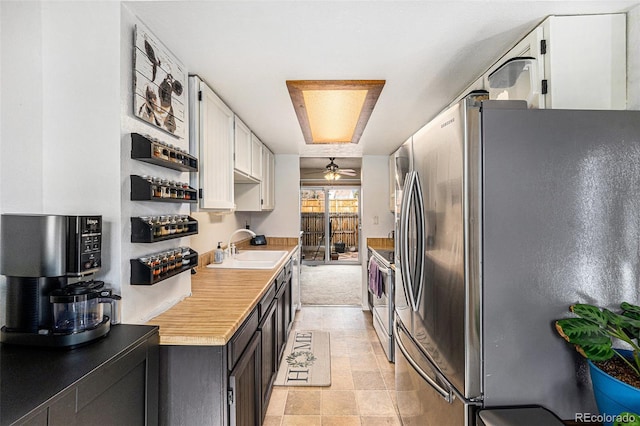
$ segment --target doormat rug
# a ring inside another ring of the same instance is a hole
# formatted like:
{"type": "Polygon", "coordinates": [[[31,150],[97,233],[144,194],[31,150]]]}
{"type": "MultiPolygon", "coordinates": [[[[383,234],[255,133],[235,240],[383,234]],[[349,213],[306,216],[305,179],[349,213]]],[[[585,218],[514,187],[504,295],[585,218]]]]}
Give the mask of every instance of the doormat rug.
{"type": "Polygon", "coordinates": [[[292,330],[286,346],[276,380],[274,385],[287,386],[330,386],[331,380],[330,336],[328,332],[314,331],[292,330]]]}

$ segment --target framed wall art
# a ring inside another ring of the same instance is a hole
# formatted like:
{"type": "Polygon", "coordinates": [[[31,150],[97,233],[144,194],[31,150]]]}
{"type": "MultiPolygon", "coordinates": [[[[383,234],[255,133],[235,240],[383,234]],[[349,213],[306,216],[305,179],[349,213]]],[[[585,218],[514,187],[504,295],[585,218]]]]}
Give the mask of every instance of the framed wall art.
{"type": "Polygon", "coordinates": [[[134,43],[134,115],[139,118],[179,138],[183,138],[185,134],[185,110],[187,87],[185,68],[155,36],[143,24],[137,24],[135,28],[134,43]]]}

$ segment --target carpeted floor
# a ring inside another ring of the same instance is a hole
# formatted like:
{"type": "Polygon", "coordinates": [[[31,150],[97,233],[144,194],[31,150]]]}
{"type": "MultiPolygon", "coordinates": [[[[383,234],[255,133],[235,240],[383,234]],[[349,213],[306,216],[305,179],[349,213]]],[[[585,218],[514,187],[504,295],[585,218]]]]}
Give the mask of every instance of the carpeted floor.
{"type": "Polygon", "coordinates": [[[302,265],[300,282],[301,290],[301,301],[302,305],[361,305],[362,283],[362,265],[318,265],[314,266],[306,265],[302,265]]]}

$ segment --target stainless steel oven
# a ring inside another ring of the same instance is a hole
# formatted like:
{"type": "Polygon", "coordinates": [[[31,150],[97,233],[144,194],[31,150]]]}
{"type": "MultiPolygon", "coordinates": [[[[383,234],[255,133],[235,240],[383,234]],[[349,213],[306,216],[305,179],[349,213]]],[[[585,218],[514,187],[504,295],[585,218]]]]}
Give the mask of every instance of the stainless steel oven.
{"type": "Polygon", "coordinates": [[[371,271],[373,261],[380,273],[379,277],[380,281],[378,287],[370,282],[368,286],[369,291],[368,295],[369,305],[372,312],[373,320],[373,325],[386,355],[390,362],[394,362],[394,341],[393,332],[395,289],[395,285],[394,270],[392,266],[393,258],[393,250],[376,250],[368,249],[368,272],[371,271]]]}

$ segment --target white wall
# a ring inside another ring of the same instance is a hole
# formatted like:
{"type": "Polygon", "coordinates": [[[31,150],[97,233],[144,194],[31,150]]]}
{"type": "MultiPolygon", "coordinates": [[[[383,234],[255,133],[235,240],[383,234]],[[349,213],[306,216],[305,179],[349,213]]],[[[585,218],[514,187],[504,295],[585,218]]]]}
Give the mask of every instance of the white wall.
{"type": "Polygon", "coordinates": [[[367,238],[387,237],[394,228],[394,215],[389,208],[389,156],[363,156],[362,161],[361,178],[362,226],[360,246],[360,253],[362,253],[362,280],[363,284],[362,293],[362,306],[367,307],[367,261],[366,257],[367,249],[366,242],[367,238]]]}
{"type": "Polygon", "coordinates": [[[627,65],[628,69],[627,100],[627,108],[631,110],[640,110],[640,6],[637,6],[628,13],[627,26],[628,35],[627,46],[627,65]]]}
{"type": "Polygon", "coordinates": [[[271,212],[256,212],[251,214],[251,227],[256,233],[268,236],[299,238],[300,229],[300,185],[299,187],[300,176],[299,155],[275,155],[275,209],[271,212]]]}
{"type": "MultiPolygon", "coordinates": [[[[2,60],[1,83],[3,124],[0,142],[2,157],[1,202],[1,212],[74,214],[101,213],[109,226],[120,221],[118,169],[119,157],[118,141],[120,124],[118,106],[119,98],[119,4],[105,1],[89,3],[65,2],[48,3],[34,2],[0,2],[2,29],[2,60]]],[[[105,240],[105,256],[110,259],[119,251],[114,239],[105,240]]],[[[118,262],[112,268],[106,267],[101,277],[108,281],[117,280],[118,262]]],[[[1,316],[4,322],[4,303],[1,316]]]]}

